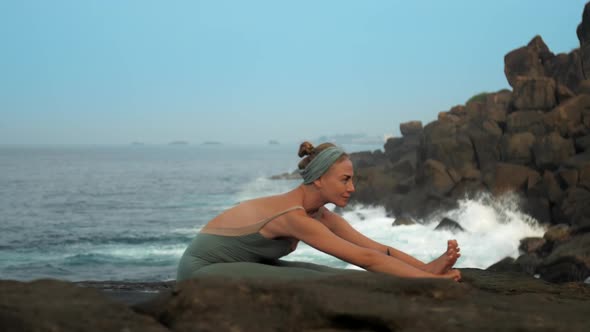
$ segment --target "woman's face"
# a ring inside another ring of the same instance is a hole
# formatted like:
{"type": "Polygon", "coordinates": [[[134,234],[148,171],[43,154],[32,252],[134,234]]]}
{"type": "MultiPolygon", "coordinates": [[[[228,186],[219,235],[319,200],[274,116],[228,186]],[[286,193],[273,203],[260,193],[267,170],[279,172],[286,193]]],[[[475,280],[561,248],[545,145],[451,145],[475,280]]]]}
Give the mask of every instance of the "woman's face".
{"type": "Polygon", "coordinates": [[[320,177],[320,179],[316,180],[322,194],[326,200],[340,207],[346,206],[349,200],[351,195],[355,190],[353,180],[354,172],[352,162],[348,158],[338,162],[334,163],[325,174],[320,177]]]}

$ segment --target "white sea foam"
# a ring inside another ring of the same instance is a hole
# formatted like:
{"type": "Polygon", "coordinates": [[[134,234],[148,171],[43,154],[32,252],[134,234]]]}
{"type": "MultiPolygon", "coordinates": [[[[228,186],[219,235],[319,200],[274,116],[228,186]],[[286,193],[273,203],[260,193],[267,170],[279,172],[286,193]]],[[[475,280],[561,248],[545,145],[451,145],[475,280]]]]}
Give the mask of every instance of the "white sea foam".
{"type": "MultiPolygon", "coordinates": [[[[357,230],[368,237],[378,242],[392,246],[405,252],[423,261],[429,261],[441,255],[446,248],[447,239],[456,239],[460,245],[462,256],[457,263],[456,267],[466,267],[485,268],[505,257],[517,257],[520,238],[532,236],[542,236],[544,229],[532,218],[519,210],[515,197],[508,196],[497,199],[486,196],[482,196],[476,199],[459,201],[459,208],[449,211],[441,212],[426,220],[420,220],[419,224],[403,226],[392,226],[394,219],[386,216],[385,208],[379,207],[369,207],[357,206],[343,213],[343,217],[357,230]],[[448,217],[458,222],[466,231],[453,234],[449,231],[435,231],[434,229],[443,217],[448,217]]],[[[299,249],[288,257],[289,260],[301,260],[341,267],[350,265],[302,244],[299,249]]]]}

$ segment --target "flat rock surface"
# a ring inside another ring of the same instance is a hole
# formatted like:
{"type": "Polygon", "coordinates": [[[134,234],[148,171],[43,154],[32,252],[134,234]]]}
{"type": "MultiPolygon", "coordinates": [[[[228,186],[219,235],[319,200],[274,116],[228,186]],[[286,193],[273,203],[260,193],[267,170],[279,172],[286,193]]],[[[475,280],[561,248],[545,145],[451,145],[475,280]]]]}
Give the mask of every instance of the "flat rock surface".
{"type": "Polygon", "coordinates": [[[180,283],[173,292],[163,294],[152,301],[135,307],[138,311],[152,316],[173,331],[587,331],[590,321],[590,287],[582,283],[555,285],[520,274],[497,273],[475,269],[463,269],[464,282],[459,283],[443,280],[421,279],[405,279],[370,273],[305,281],[281,282],[202,279],[180,283]]]}
{"type": "Polygon", "coordinates": [[[52,280],[41,280],[32,282],[0,281],[0,331],[266,331],[572,331],[587,331],[590,324],[590,285],[582,283],[553,284],[521,274],[470,269],[462,269],[463,281],[459,283],[436,279],[406,279],[368,272],[336,277],[319,278],[311,280],[249,280],[210,278],[190,280],[175,285],[174,282],[153,283],[91,282],[74,283],[52,280]],[[143,301],[134,301],[139,293],[150,293],[143,301]]]}

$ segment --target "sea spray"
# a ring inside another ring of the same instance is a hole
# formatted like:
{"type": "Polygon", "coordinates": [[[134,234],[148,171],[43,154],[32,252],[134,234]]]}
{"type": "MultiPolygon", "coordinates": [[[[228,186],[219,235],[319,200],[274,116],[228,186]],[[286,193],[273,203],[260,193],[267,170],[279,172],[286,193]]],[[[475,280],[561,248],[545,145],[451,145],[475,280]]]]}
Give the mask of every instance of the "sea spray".
{"type": "MultiPolygon", "coordinates": [[[[438,257],[445,251],[448,239],[456,239],[461,247],[461,256],[457,263],[457,267],[485,268],[506,257],[517,257],[520,239],[525,237],[542,236],[545,230],[537,221],[519,210],[516,197],[510,195],[497,198],[481,194],[478,198],[460,200],[458,208],[448,211],[440,212],[414,225],[392,226],[394,218],[387,217],[384,207],[374,207],[356,206],[348,208],[342,215],[353,227],[366,236],[378,242],[392,246],[426,262],[430,261],[438,257]],[[448,217],[458,222],[466,231],[454,233],[446,230],[434,230],[443,217],[448,217]]],[[[354,267],[337,259],[301,244],[299,250],[288,256],[287,260],[302,260],[339,267],[354,267]]]]}

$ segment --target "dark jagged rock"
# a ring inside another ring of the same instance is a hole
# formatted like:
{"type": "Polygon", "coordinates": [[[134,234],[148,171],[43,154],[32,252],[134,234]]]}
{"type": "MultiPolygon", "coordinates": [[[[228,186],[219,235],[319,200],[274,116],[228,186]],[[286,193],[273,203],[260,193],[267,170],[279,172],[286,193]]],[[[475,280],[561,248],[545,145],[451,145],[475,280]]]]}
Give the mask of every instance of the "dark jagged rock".
{"type": "Polygon", "coordinates": [[[585,136],[581,137],[580,137],[575,140],[575,146],[577,151],[580,152],[590,151],[590,135],[585,136]]]}
{"type": "Polygon", "coordinates": [[[546,241],[544,238],[536,237],[528,237],[520,240],[519,250],[526,254],[529,254],[537,252],[539,250],[545,245],[546,241]]]}
{"type": "Polygon", "coordinates": [[[518,164],[527,166],[532,164],[533,160],[533,155],[532,148],[535,142],[535,136],[529,132],[520,132],[513,134],[508,134],[503,136],[500,142],[501,160],[508,163],[518,164]]]}
{"type": "Polygon", "coordinates": [[[12,281],[0,281],[0,326],[3,331],[35,332],[40,331],[97,331],[162,332],[169,330],[150,317],[138,314],[125,305],[108,297],[95,289],[79,287],[71,283],[54,280],[40,280],[27,283],[12,281]]]}
{"type": "Polygon", "coordinates": [[[558,224],[552,226],[545,232],[544,237],[545,240],[551,242],[563,242],[569,239],[571,234],[571,228],[569,225],[565,224],[558,224]]]}
{"type": "Polygon", "coordinates": [[[543,110],[547,111],[552,109],[556,104],[556,91],[557,87],[555,82],[552,78],[540,77],[533,78],[529,77],[517,77],[513,86],[514,88],[512,104],[516,110],[543,110]]]}
{"type": "Polygon", "coordinates": [[[459,232],[463,232],[464,228],[457,222],[449,218],[444,217],[435,228],[435,230],[446,230],[450,231],[454,233],[459,232]]]}
{"type": "Polygon", "coordinates": [[[502,163],[498,163],[496,169],[496,177],[492,191],[497,195],[508,192],[519,192],[528,188],[528,183],[534,178],[540,178],[539,174],[534,170],[524,166],[502,163]]]}
{"type": "Polygon", "coordinates": [[[398,217],[400,218],[396,218],[394,222],[393,221],[392,226],[408,225],[412,225],[416,224],[416,221],[411,218],[407,217],[398,217]]]}
{"type": "Polygon", "coordinates": [[[587,313],[584,306],[590,292],[587,285],[579,284],[565,286],[551,285],[539,280],[510,273],[496,273],[474,269],[463,269],[464,283],[458,283],[442,280],[405,279],[370,273],[305,281],[273,282],[205,279],[193,280],[181,283],[173,293],[164,295],[152,302],[136,307],[138,311],[156,318],[173,331],[335,331],[352,330],[381,331],[471,331],[480,330],[529,331],[549,330],[556,331],[584,331],[587,326],[587,313]],[[542,300],[543,306],[530,305],[542,300]]]}
{"type": "MultiPolygon", "coordinates": [[[[389,139],[385,145],[385,160],[360,171],[359,176],[371,179],[358,188],[359,201],[370,204],[383,204],[390,214],[424,218],[457,206],[457,199],[472,197],[483,191],[498,196],[509,192],[516,193],[521,210],[545,225],[565,223],[583,233],[590,228],[590,176],[590,153],[588,141],[590,134],[590,60],[590,7],[586,5],[578,32],[581,47],[566,54],[553,54],[540,36],[536,36],[526,45],[505,55],[505,75],[513,90],[479,93],[462,105],[453,106],[450,110],[438,113],[438,119],[421,127],[421,123],[411,121],[400,126],[403,137],[389,139]]],[[[548,256],[557,244],[550,241],[539,251],[548,256]]],[[[529,263],[525,271],[532,271],[534,265],[529,263]]]]}
{"type": "Polygon", "coordinates": [[[415,136],[421,134],[423,129],[422,122],[420,121],[411,121],[404,123],[400,124],[400,130],[401,134],[405,137],[410,136],[415,136]]]}
{"type": "Polygon", "coordinates": [[[537,139],[534,143],[533,148],[534,160],[537,169],[542,170],[556,170],[563,162],[567,160],[575,154],[575,150],[573,140],[562,138],[557,132],[553,132],[548,135],[537,139]]]}
{"type": "Polygon", "coordinates": [[[520,111],[512,113],[507,116],[506,127],[506,133],[511,134],[523,132],[529,132],[537,136],[540,135],[544,135],[547,131],[544,122],[544,112],[534,110],[530,111],[520,111]]]}
{"type": "Polygon", "coordinates": [[[517,79],[519,76],[523,76],[535,78],[545,76],[545,69],[543,65],[543,62],[548,60],[552,55],[540,36],[536,36],[530,41],[528,45],[509,52],[504,58],[505,66],[504,71],[510,85],[514,87],[517,79]]]}

